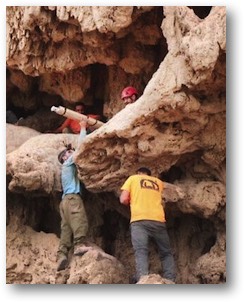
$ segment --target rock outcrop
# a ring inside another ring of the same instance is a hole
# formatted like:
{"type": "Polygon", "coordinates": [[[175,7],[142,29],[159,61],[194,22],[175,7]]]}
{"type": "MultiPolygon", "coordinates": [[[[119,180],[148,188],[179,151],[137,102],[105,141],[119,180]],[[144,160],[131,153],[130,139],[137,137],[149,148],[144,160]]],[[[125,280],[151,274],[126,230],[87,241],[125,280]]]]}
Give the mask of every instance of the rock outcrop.
{"type": "MultiPolygon", "coordinates": [[[[130,241],[128,209],[119,204],[118,195],[123,181],[141,166],[148,166],[154,174],[170,184],[163,197],[170,238],[177,266],[177,283],[204,283],[213,284],[224,283],[226,276],[225,268],[226,162],[226,7],[121,7],[111,6],[104,7],[8,6],[7,11],[7,107],[15,112],[18,118],[23,117],[18,125],[7,125],[7,154],[6,158],[7,192],[7,283],[13,283],[122,284],[129,283],[135,271],[133,250],[130,241]],[[69,269],[56,275],[56,250],[59,234],[59,224],[58,205],[61,197],[60,168],[57,155],[64,147],[64,143],[71,143],[76,147],[77,135],[51,133],[64,119],[50,111],[51,106],[72,106],[79,101],[85,102],[88,111],[98,114],[106,119],[106,124],[88,135],[76,153],[75,159],[80,179],[85,185],[85,203],[90,221],[89,238],[99,247],[80,258],[71,257],[69,269]],[[136,102],[125,107],[120,100],[121,89],[129,85],[136,86],[141,95],[136,102]]],[[[168,284],[159,276],[162,272],[154,243],[150,247],[150,274],[139,284],[168,284]]]]}

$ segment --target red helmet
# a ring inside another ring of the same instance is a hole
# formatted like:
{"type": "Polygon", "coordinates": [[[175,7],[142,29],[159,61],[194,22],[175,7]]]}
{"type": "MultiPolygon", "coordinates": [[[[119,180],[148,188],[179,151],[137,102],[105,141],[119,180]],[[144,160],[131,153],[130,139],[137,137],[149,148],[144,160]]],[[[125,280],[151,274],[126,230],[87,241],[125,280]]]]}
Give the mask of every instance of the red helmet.
{"type": "Polygon", "coordinates": [[[134,95],[138,96],[138,92],[137,91],[134,87],[130,86],[129,86],[125,88],[124,88],[121,94],[121,99],[123,99],[127,97],[132,97],[130,96],[134,95]]]}

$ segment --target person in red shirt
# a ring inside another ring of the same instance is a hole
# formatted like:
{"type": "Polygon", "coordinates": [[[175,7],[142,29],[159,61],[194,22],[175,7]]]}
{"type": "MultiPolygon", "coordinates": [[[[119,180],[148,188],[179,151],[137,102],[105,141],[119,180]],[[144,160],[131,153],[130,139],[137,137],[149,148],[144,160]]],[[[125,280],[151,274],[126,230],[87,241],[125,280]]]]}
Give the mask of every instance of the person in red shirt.
{"type": "MultiPolygon", "coordinates": [[[[79,121],[67,118],[62,125],[55,130],[54,129],[54,133],[70,133],[79,134],[80,132],[80,123],[79,121]]],[[[75,111],[80,113],[83,114],[84,114],[85,110],[85,105],[82,103],[77,103],[75,107],[75,111]]]]}
{"type": "Polygon", "coordinates": [[[122,90],[121,95],[121,99],[124,103],[126,105],[133,103],[138,99],[138,93],[137,89],[131,86],[127,86],[129,87],[126,87],[122,90]]]}

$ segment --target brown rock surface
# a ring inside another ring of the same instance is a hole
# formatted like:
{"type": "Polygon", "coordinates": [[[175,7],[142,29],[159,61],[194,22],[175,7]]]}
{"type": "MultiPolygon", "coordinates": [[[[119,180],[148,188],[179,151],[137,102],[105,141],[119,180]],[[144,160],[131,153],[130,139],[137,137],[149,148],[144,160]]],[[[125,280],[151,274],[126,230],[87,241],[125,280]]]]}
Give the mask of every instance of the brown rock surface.
{"type": "MultiPolygon", "coordinates": [[[[133,250],[130,241],[128,210],[119,204],[118,195],[123,181],[141,166],[149,166],[154,175],[162,177],[170,185],[165,192],[164,199],[170,238],[177,265],[177,283],[199,283],[216,284],[225,282],[225,239],[226,165],[226,14],[225,7],[174,7],[58,6],[8,6],[7,11],[7,50],[6,54],[7,70],[7,105],[22,119],[20,126],[7,125],[7,154],[6,158],[7,194],[7,283],[86,283],[91,284],[128,283],[135,270],[133,250]],[[85,185],[85,203],[90,221],[89,238],[103,250],[97,249],[78,260],[71,257],[70,268],[57,276],[55,256],[59,233],[58,205],[61,197],[60,170],[57,155],[63,148],[63,142],[76,144],[77,135],[45,133],[58,127],[64,119],[50,112],[51,106],[63,105],[70,108],[78,101],[84,102],[89,111],[106,117],[108,121],[100,128],[88,135],[75,157],[80,179],[85,185]],[[133,84],[141,94],[135,103],[125,107],[120,100],[121,88],[133,84]]],[[[161,284],[161,269],[156,249],[153,243],[150,247],[150,275],[142,282],[161,284]]]]}
{"type": "Polygon", "coordinates": [[[32,137],[36,136],[40,134],[39,132],[33,129],[27,127],[23,127],[17,126],[10,124],[6,124],[6,153],[9,153],[15,150],[19,147],[26,141],[32,137]]]}

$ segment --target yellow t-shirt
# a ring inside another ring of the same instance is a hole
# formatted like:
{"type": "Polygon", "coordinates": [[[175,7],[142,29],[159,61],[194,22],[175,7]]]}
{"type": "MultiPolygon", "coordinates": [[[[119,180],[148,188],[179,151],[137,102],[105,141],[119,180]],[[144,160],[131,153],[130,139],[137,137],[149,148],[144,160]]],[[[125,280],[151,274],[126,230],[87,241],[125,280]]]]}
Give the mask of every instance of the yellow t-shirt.
{"type": "Polygon", "coordinates": [[[127,190],[130,194],[130,200],[131,218],[130,222],[141,220],[153,220],[163,222],[165,222],[165,213],[161,202],[162,200],[162,193],[164,186],[163,182],[158,178],[146,175],[139,174],[130,176],[125,182],[121,188],[121,190],[127,190]]]}

